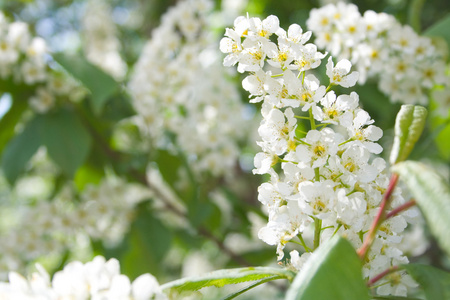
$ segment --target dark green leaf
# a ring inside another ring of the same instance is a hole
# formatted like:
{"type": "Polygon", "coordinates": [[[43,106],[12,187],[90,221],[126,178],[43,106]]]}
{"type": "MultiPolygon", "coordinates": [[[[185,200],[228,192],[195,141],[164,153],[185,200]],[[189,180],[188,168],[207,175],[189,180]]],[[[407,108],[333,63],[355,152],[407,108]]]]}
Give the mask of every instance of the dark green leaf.
{"type": "Polygon", "coordinates": [[[55,161],[67,176],[72,177],[77,169],[85,160],[89,152],[92,140],[89,134],[79,118],[74,112],[66,110],[62,110],[51,114],[47,114],[43,116],[43,123],[40,129],[41,138],[43,143],[47,148],[49,156],[55,161]]]}
{"type": "Polygon", "coordinates": [[[15,126],[21,118],[23,113],[27,107],[27,101],[15,100],[17,101],[13,101],[11,106],[7,113],[0,119],[0,152],[2,152],[6,145],[14,135],[15,126]]]}
{"type": "Polygon", "coordinates": [[[145,208],[145,202],[138,207],[138,214],[130,229],[129,238],[129,246],[128,250],[121,259],[123,272],[134,279],[141,274],[149,272],[157,276],[161,270],[161,262],[170,248],[172,243],[172,233],[161,221],[154,217],[152,213],[145,208]]]}
{"type": "Polygon", "coordinates": [[[266,267],[247,267],[245,268],[240,268],[216,271],[203,275],[194,277],[184,278],[167,283],[160,287],[164,290],[174,290],[179,292],[188,291],[195,291],[205,287],[214,286],[219,287],[223,287],[224,285],[233,284],[264,279],[272,278],[272,280],[285,278],[284,279],[292,280],[295,274],[293,272],[286,269],[266,267]]]}
{"type": "Polygon", "coordinates": [[[182,162],[180,158],[172,154],[165,150],[158,150],[156,161],[159,167],[160,172],[163,178],[169,185],[173,186],[178,180],[178,170],[182,164],[182,162]]]}
{"type": "Polygon", "coordinates": [[[322,300],[326,299],[341,300],[369,300],[369,291],[363,279],[361,269],[361,262],[352,246],[348,241],[341,237],[336,236],[331,239],[319,247],[305,264],[303,268],[296,276],[293,283],[289,289],[286,296],[286,300],[295,300],[299,299],[306,300],[322,300]]]}
{"type": "Polygon", "coordinates": [[[394,142],[390,157],[391,164],[395,164],[402,161],[406,160],[420,136],[424,128],[427,114],[427,110],[424,107],[411,105],[402,105],[400,110],[397,115],[395,125],[395,133],[394,142]]]}
{"type": "Polygon", "coordinates": [[[406,265],[401,266],[407,270],[410,275],[418,282],[423,289],[427,300],[450,300],[450,273],[441,270],[431,266],[426,265],[414,264],[410,264],[406,265]]]}
{"type": "Polygon", "coordinates": [[[436,23],[427,30],[425,31],[425,35],[432,37],[441,37],[446,40],[448,46],[450,47],[450,30],[449,32],[450,24],[450,14],[449,14],[441,20],[436,23]]]}
{"type": "Polygon", "coordinates": [[[81,82],[92,94],[92,106],[94,111],[98,114],[102,111],[103,106],[108,98],[115,93],[118,87],[118,83],[109,75],[80,56],[71,56],[61,53],[53,54],[53,58],[73,76],[81,82]]]}
{"type": "Polygon", "coordinates": [[[26,125],[23,131],[17,135],[7,144],[2,156],[2,164],[1,164],[4,174],[10,183],[13,184],[26,165],[29,160],[37,150],[41,143],[39,132],[43,119],[39,116],[38,116],[26,124],[26,125]]]}
{"type": "Polygon", "coordinates": [[[444,179],[440,176],[431,168],[422,163],[413,161],[404,161],[392,167],[392,171],[399,174],[400,178],[409,188],[422,211],[432,233],[436,238],[439,244],[448,255],[450,255],[450,231],[447,229],[450,228],[450,188],[444,179]]]}

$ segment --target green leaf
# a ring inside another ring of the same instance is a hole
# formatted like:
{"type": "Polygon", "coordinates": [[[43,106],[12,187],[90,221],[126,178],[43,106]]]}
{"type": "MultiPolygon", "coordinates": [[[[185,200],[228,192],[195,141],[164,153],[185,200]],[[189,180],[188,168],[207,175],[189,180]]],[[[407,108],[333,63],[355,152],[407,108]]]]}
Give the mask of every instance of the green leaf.
{"type": "Polygon", "coordinates": [[[446,123],[443,123],[439,125],[441,127],[436,129],[436,130],[440,130],[435,139],[436,144],[442,157],[448,161],[450,161],[450,123],[444,124],[446,123]]]}
{"type": "Polygon", "coordinates": [[[195,291],[205,287],[213,286],[222,287],[225,285],[272,278],[272,280],[279,279],[287,279],[291,281],[295,275],[293,272],[286,269],[266,267],[247,267],[245,268],[239,268],[215,271],[201,276],[184,278],[164,284],[160,287],[164,290],[170,290],[179,292],[188,291],[195,291]]]}
{"type": "Polygon", "coordinates": [[[448,46],[450,46],[450,31],[448,30],[450,27],[450,14],[449,14],[441,20],[437,22],[423,33],[426,35],[431,37],[438,36],[436,37],[441,37],[446,40],[448,46]]]}
{"type": "Polygon", "coordinates": [[[450,300],[450,273],[441,270],[431,266],[418,264],[410,264],[406,265],[401,266],[407,270],[410,275],[418,282],[423,289],[427,300],[433,300],[437,299],[442,300],[450,300]]]}
{"type": "Polygon", "coordinates": [[[40,129],[40,133],[43,143],[46,147],[49,155],[59,166],[67,176],[72,177],[77,169],[85,160],[89,152],[92,140],[91,137],[77,115],[72,111],[62,109],[55,113],[43,115],[43,123],[40,129]]]}
{"type": "Polygon", "coordinates": [[[420,298],[407,297],[393,296],[375,296],[371,299],[374,300],[424,300],[420,298]]]}
{"type": "Polygon", "coordinates": [[[8,111],[0,120],[0,152],[2,152],[5,147],[14,135],[15,126],[18,123],[27,107],[27,101],[15,100],[17,101],[12,101],[12,105],[8,111]]]}
{"type": "Polygon", "coordinates": [[[230,300],[235,298],[248,291],[249,290],[254,288],[260,285],[278,278],[270,277],[266,277],[268,278],[263,279],[252,284],[234,293],[229,295],[222,299],[223,300],[230,300]]]}
{"type": "MultiPolygon", "coordinates": [[[[446,119],[436,113],[431,113],[430,123],[432,131],[430,134],[429,138],[434,140],[440,155],[444,160],[450,161],[450,119],[446,119]]],[[[433,109],[440,109],[435,100],[430,104],[436,108],[433,109]]]]}
{"type": "Polygon", "coordinates": [[[99,115],[105,103],[108,98],[115,93],[118,87],[118,83],[109,75],[99,68],[95,66],[82,57],[73,55],[68,55],[61,53],[55,53],[52,57],[74,77],[79,80],[91,92],[92,98],[92,106],[94,111],[99,115]]]}
{"type": "Polygon", "coordinates": [[[23,170],[29,160],[37,150],[41,144],[39,133],[40,128],[42,124],[42,118],[38,116],[28,122],[23,131],[17,135],[7,144],[2,156],[1,166],[8,181],[12,184],[14,183],[19,175],[23,170]]]}
{"type": "Polygon", "coordinates": [[[342,300],[369,300],[369,291],[362,277],[362,267],[361,262],[352,246],[348,241],[341,237],[336,236],[331,239],[319,247],[305,264],[303,268],[297,275],[287,293],[286,300],[293,300],[297,299],[310,300],[321,300],[325,299],[342,300]]]}
{"type": "Polygon", "coordinates": [[[172,245],[173,235],[169,229],[147,209],[148,202],[143,202],[137,208],[137,216],[130,228],[130,232],[128,235],[128,248],[120,259],[123,273],[132,278],[135,278],[144,273],[150,272],[156,276],[161,275],[161,262],[166,255],[172,245]]]}
{"type": "Polygon", "coordinates": [[[74,179],[75,186],[77,187],[78,191],[82,191],[86,186],[91,184],[98,185],[104,177],[105,175],[103,170],[91,164],[85,164],[78,168],[78,169],[75,174],[74,179]]]}
{"type": "Polygon", "coordinates": [[[429,226],[431,232],[436,238],[438,243],[447,254],[450,255],[450,231],[447,229],[450,228],[450,188],[444,179],[440,176],[431,168],[422,163],[413,161],[404,161],[392,167],[392,171],[399,174],[400,178],[409,188],[422,211],[425,218],[429,226]]]}
{"type": "Polygon", "coordinates": [[[402,105],[400,110],[396,117],[394,142],[390,157],[391,165],[406,160],[420,136],[424,128],[427,114],[427,111],[424,107],[411,105],[402,105]]]}

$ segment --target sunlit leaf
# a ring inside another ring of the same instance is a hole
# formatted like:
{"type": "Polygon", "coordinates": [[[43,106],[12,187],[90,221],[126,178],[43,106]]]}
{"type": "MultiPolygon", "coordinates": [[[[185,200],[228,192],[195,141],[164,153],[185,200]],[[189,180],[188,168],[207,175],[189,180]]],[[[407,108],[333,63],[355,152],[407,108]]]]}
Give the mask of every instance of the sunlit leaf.
{"type": "Polygon", "coordinates": [[[188,291],[195,291],[205,287],[213,286],[218,287],[222,287],[226,285],[272,278],[273,280],[278,279],[285,279],[292,280],[295,274],[293,272],[286,269],[266,267],[247,267],[245,268],[239,268],[224,270],[220,270],[199,276],[184,278],[167,283],[160,287],[164,290],[174,290],[179,292],[188,291]]]}
{"type": "Polygon", "coordinates": [[[286,296],[286,300],[321,300],[325,299],[342,300],[369,300],[369,291],[362,277],[362,267],[361,262],[352,246],[348,241],[341,237],[335,236],[319,247],[304,265],[302,270],[298,273],[288,291],[286,296]]]}
{"type": "Polygon", "coordinates": [[[450,228],[450,188],[447,182],[430,167],[422,163],[413,161],[404,161],[392,167],[392,171],[399,174],[401,180],[407,185],[414,197],[423,213],[431,232],[436,238],[439,244],[446,253],[450,256],[450,231],[447,229],[450,228]]]}

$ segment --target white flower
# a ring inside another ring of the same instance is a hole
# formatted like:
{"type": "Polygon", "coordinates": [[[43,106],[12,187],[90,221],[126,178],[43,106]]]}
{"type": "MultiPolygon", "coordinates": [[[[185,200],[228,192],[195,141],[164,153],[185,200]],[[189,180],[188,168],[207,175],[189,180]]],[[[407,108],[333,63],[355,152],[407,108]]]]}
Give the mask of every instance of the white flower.
{"type": "Polygon", "coordinates": [[[292,109],[288,108],[284,113],[277,109],[272,109],[267,116],[262,122],[258,130],[259,133],[266,145],[275,153],[280,155],[291,149],[295,149],[295,144],[294,139],[296,123],[292,109]]]}
{"type": "Polygon", "coordinates": [[[339,165],[338,165],[342,173],[342,179],[347,185],[354,186],[355,182],[360,182],[367,183],[373,181],[377,176],[379,172],[378,172],[377,168],[373,166],[368,163],[370,156],[370,152],[365,148],[354,144],[346,149],[342,155],[341,161],[339,165]]]}
{"type": "Polygon", "coordinates": [[[129,299],[144,300],[154,299],[163,300],[169,299],[163,293],[157,281],[152,275],[148,274],[140,275],[131,285],[128,277],[120,274],[119,265],[118,261],[114,259],[106,261],[102,256],[97,256],[92,261],[85,264],[77,261],[67,264],[64,269],[55,273],[51,282],[48,273],[39,265],[37,265],[38,273],[33,273],[29,280],[14,272],[9,273],[9,283],[0,282],[0,299],[22,299],[26,300],[30,299],[66,299],[87,300],[89,299],[98,300],[102,299],[121,300],[129,299]]]}
{"type": "Polygon", "coordinates": [[[338,145],[342,138],[342,137],[335,133],[331,128],[325,128],[320,131],[314,130],[310,130],[305,138],[301,140],[305,143],[303,143],[298,145],[296,149],[296,154],[299,161],[302,165],[309,166],[313,168],[319,167],[324,165],[330,155],[335,155],[338,149],[338,145]]]}
{"type": "Polygon", "coordinates": [[[316,68],[321,64],[321,60],[327,55],[317,51],[317,46],[313,44],[306,44],[298,49],[295,54],[295,58],[293,64],[288,67],[291,69],[296,69],[299,71],[304,71],[316,68]]]}
{"type": "Polygon", "coordinates": [[[382,147],[378,144],[374,142],[379,140],[382,136],[383,132],[380,128],[373,125],[365,126],[373,123],[368,113],[360,108],[356,113],[351,126],[347,127],[349,135],[353,141],[347,145],[360,144],[372,153],[377,154],[381,153],[382,147]]]}
{"type": "Polygon", "coordinates": [[[311,257],[312,253],[308,252],[303,253],[300,257],[298,251],[294,250],[290,252],[290,265],[296,269],[296,270],[300,271],[307,260],[311,257]]]}
{"type": "Polygon", "coordinates": [[[261,70],[259,70],[253,74],[248,76],[242,81],[242,85],[244,89],[248,91],[250,94],[250,96],[258,96],[250,100],[250,103],[254,103],[259,102],[262,100],[265,93],[264,89],[264,85],[266,81],[266,79],[268,75],[264,72],[261,70]]]}
{"type": "Polygon", "coordinates": [[[351,63],[347,59],[343,59],[338,62],[335,67],[331,57],[329,57],[328,62],[326,66],[326,73],[330,80],[330,84],[340,85],[344,87],[350,87],[355,85],[359,77],[359,73],[355,71],[349,73],[351,68],[351,63]]]}
{"type": "Polygon", "coordinates": [[[293,107],[297,107],[302,106],[302,111],[307,111],[313,106],[320,101],[325,94],[326,89],[313,74],[309,74],[304,78],[303,82],[299,79],[290,71],[286,70],[284,74],[285,84],[287,88],[287,91],[290,97],[286,99],[282,99],[283,104],[293,107]]]}
{"type": "Polygon", "coordinates": [[[289,42],[293,44],[300,44],[302,45],[306,43],[310,38],[312,34],[311,30],[304,33],[303,34],[303,29],[297,24],[291,24],[288,29],[287,36],[285,35],[279,36],[285,39],[289,42]]]}
{"type": "Polygon", "coordinates": [[[254,163],[255,169],[253,169],[253,174],[267,174],[274,164],[278,161],[278,156],[274,153],[260,152],[255,155],[254,159],[254,163]]]}
{"type": "Polygon", "coordinates": [[[323,106],[321,110],[318,106],[313,106],[313,112],[315,119],[324,123],[330,123],[336,125],[341,122],[341,118],[345,124],[348,120],[353,118],[353,111],[358,105],[358,95],[354,92],[350,95],[341,95],[336,98],[334,91],[330,91],[319,101],[323,106]]]}
{"type": "Polygon", "coordinates": [[[336,195],[333,189],[334,183],[330,181],[318,182],[305,181],[299,184],[298,189],[300,193],[291,199],[298,199],[298,204],[302,212],[305,214],[316,217],[320,219],[325,219],[331,214],[334,207],[336,199],[336,195]]]}
{"type": "Polygon", "coordinates": [[[266,19],[262,20],[258,18],[250,18],[248,22],[249,26],[249,31],[248,38],[253,39],[254,38],[264,43],[271,35],[276,33],[280,30],[279,23],[279,19],[273,15],[269,15],[266,19]]]}

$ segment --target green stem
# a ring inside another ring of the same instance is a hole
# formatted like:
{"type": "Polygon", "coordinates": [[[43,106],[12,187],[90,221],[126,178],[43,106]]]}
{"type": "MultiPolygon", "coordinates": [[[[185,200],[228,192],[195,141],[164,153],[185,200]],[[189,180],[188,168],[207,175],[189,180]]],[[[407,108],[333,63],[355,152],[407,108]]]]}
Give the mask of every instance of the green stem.
{"type": "Polygon", "coordinates": [[[351,138],[337,145],[339,146],[339,147],[349,142],[353,141],[353,139],[351,138]]]}
{"type": "Polygon", "coordinates": [[[315,228],[314,231],[314,249],[316,249],[319,247],[320,243],[320,237],[322,228],[322,220],[317,218],[314,218],[314,224],[315,228]]]}
{"type": "Polygon", "coordinates": [[[318,167],[314,169],[315,175],[315,181],[319,182],[320,180],[320,178],[319,167],[318,167]]]}
{"type": "Polygon", "coordinates": [[[304,119],[309,120],[310,119],[309,115],[308,117],[304,116],[294,116],[295,118],[300,119],[304,119]]]}
{"type": "Polygon", "coordinates": [[[279,73],[281,74],[271,75],[272,78],[279,77],[283,76],[285,74],[283,73],[279,73]]]}
{"type": "Polygon", "coordinates": [[[248,286],[237,292],[227,296],[224,298],[221,299],[223,300],[229,300],[233,299],[249,290],[267,282],[268,282],[279,279],[284,279],[284,277],[276,275],[277,276],[272,276],[261,280],[248,286]]]}
{"type": "Polygon", "coordinates": [[[290,161],[279,158],[278,160],[281,162],[289,163],[298,164],[298,162],[290,161]]]}
{"type": "Polygon", "coordinates": [[[316,126],[314,118],[312,111],[312,108],[310,108],[309,111],[309,117],[311,128],[311,130],[315,130],[316,128],[316,126]]]}
{"type": "Polygon", "coordinates": [[[332,235],[333,237],[335,235],[342,226],[342,224],[338,224],[338,225],[332,235]]]}
{"type": "Polygon", "coordinates": [[[425,2],[425,0],[413,0],[409,6],[408,15],[408,21],[410,25],[416,32],[420,34],[421,30],[421,15],[423,6],[425,2]]]}
{"type": "Polygon", "coordinates": [[[300,241],[302,246],[304,247],[305,251],[310,252],[312,251],[306,244],[303,238],[301,233],[300,233],[296,236],[298,237],[300,241]]]}

